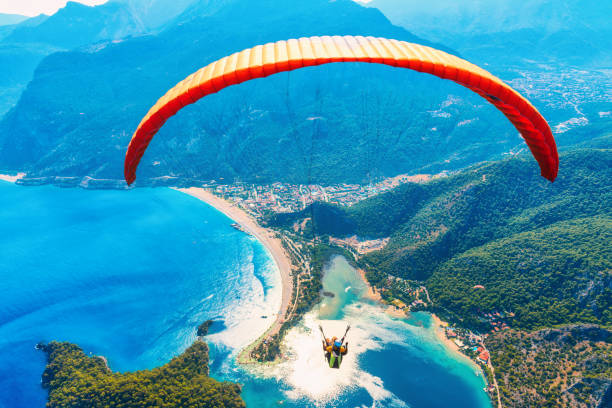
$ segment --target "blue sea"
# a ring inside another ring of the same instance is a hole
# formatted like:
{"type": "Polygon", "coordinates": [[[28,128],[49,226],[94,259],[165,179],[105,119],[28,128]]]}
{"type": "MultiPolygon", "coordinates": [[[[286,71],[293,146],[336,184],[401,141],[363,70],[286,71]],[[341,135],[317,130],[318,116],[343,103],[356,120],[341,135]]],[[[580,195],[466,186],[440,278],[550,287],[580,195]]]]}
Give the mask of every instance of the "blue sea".
{"type": "Polygon", "coordinates": [[[266,329],[280,306],[280,276],[266,249],[255,239],[231,227],[231,220],[199,200],[174,190],[164,188],[117,191],[65,189],[50,186],[22,187],[0,180],[0,408],[43,408],[47,396],[39,381],[45,365],[45,354],[34,349],[35,343],[56,340],[78,343],[87,353],[105,356],[113,370],[124,372],[163,365],[193,342],[197,324],[213,318],[212,334],[206,338],[211,346],[211,374],[216,378],[243,383],[243,397],[250,407],[290,406],[295,407],[327,406],[490,407],[481,375],[470,362],[450,352],[435,338],[429,314],[417,313],[407,320],[389,317],[381,307],[364,298],[365,287],[356,272],[343,257],[334,257],[326,268],[324,287],[337,295],[323,300],[287,337],[284,362],[266,367],[239,367],[233,361],[238,351],[266,329]],[[317,326],[321,324],[330,334],[342,333],[347,322],[353,324],[348,336],[350,351],[340,370],[325,369],[317,326]]]}

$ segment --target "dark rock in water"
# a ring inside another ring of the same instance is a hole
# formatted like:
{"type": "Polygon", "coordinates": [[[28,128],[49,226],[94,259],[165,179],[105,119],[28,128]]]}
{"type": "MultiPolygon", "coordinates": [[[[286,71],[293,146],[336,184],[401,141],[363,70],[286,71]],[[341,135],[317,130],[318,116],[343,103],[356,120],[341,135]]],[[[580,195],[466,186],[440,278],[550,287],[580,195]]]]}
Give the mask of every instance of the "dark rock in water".
{"type": "Polygon", "coordinates": [[[208,320],[204,322],[198,327],[197,334],[199,336],[206,336],[208,333],[210,327],[213,323],[213,321],[212,320],[208,320]]]}
{"type": "Polygon", "coordinates": [[[335,294],[331,292],[327,291],[324,291],[322,292],[323,296],[324,296],[332,298],[335,297],[335,294]]]}

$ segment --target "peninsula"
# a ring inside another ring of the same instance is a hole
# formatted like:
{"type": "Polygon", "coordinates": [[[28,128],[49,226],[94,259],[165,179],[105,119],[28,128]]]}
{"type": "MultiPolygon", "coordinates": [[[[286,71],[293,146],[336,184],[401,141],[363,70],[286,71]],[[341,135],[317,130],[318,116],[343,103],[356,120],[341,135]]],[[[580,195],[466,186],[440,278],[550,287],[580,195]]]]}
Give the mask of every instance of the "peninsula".
{"type": "Polygon", "coordinates": [[[86,355],[79,346],[65,342],[52,342],[38,347],[47,355],[47,365],[42,377],[42,386],[49,390],[48,407],[86,407],[99,408],[113,406],[129,407],[152,406],[161,408],[210,406],[209,401],[215,401],[215,407],[232,408],[246,407],[240,395],[241,389],[238,384],[217,381],[209,376],[209,360],[207,343],[197,339],[189,348],[166,364],[157,368],[126,373],[116,373],[111,371],[104,357],[86,355]],[[139,389],[138,393],[134,394],[133,389],[139,389]]]}

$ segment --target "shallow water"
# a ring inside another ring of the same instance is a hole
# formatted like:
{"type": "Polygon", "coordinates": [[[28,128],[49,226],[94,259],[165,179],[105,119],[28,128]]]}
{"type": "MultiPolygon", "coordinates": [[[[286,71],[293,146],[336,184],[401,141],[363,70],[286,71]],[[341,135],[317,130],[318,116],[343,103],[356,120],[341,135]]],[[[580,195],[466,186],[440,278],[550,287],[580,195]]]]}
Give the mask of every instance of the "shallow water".
{"type": "Polygon", "coordinates": [[[320,306],[305,316],[303,324],[287,333],[288,360],[265,373],[283,385],[284,406],[295,407],[309,406],[332,407],[342,406],[413,407],[491,407],[489,400],[483,389],[484,381],[470,361],[449,351],[436,337],[430,314],[419,312],[406,319],[394,318],[385,313],[382,307],[362,298],[367,289],[356,270],[349,265],[345,258],[337,256],[327,265],[323,282],[324,290],[336,293],[334,298],[325,298],[320,306]],[[333,335],[342,336],[348,322],[352,326],[347,337],[349,344],[349,353],[344,359],[340,369],[330,369],[323,357],[321,341],[318,325],[322,325],[328,337],[333,335]]]}
{"type": "Polygon", "coordinates": [[[266,249],[254,239],[230,227],[232,220],[190,196],[168,189],[139,189],[128,191],[95,191],[49,187],[21,187],[0,181],[0,408],[44,407],[46,392],[40,388],[40,376],[44,368],[44,354],[34,349],[35,343],[54,339],[76,342],[87,352],[106,356],[113,370],[128,371],[161,365],[188,346],[195,339],[195,326],[210,317],[216,321],[207,339],[211,346],[211,374],[217,378],[242,382],[244,400],[252,407],[278,407],[343,406],[481,407],[490,406],[482,388],[483,384],[470,365],[447,351],[435,338],[428,315],[419,313],[409,320],[397,320],[385,314],[381,308],[361,299],[365,286],[353,268],[341,257],[335,257],[326,269],[324,288],[337,294],[305,317],[304,323],[288,334],[287,362],[254,372],[236,366],[234,358],[238,350],[265,330],[280,306],[280,277],[266,249]],[[340,370],[330,370],[323,359],[317,326],[320,322],[330,334],[343,332],[347,321],[354,325],[349,333],[350,351],[340,370]]]}
{"type": "Polygon", "coordinates": [[[34,349],[35,343],[54,339],[78,343],[88,352],[106,356],[112,369],[122,371],[150,368],[163,364],[194,341],[196,325],[207,319],[214,319],[213,331],[222,330],[208,338],[222,347],[240,347],[256,337],[268,325],[262,315],[274,316],[280,304],[280,277],[266,250],[259,242],[230,226],[232,221],[212,208],[189,196],[169,189],[139,189],[128,191],[97,191],[43,187],[21,187],[0,181],[0,408],[44,407],[46,393],[40,388],[40,379],[45,363],[43,353],[34,349]]]}

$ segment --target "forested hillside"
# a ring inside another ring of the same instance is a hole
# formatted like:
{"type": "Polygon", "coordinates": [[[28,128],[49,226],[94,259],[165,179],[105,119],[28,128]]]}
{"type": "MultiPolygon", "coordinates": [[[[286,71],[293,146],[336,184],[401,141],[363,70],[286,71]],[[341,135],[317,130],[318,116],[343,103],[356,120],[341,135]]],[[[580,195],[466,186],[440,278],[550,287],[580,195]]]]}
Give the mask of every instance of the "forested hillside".
{"type": "Polygon", "coordinates": [[[602,408],[612,406],[612,333],[608,330],[592,325],[572,325],[562,328],[541,330],[530,333],[512,330],[492,334],[487,340],[487,346],[491,352],[491,357],[500,387],[502,403],[506,407],[538,407],[555,408],[559,407],[588,408],[593,407],[602,408]]]}
{"type": "Polygon", "coordinates": [[[367,201],[351,210],[352,217],[358,221],[357,234],[364,235],[384,236],[390,232],[387,226],[394,225],[391,241],[385,250],[366,259],[371,265],[386,271],[392,270],[401,276],[424,279],[428,277],[435,268],[447,260],[467,250],[497,239],[551,225],[556,222],[602,214],[610,214],[612,210],[612,192],[609,181],[612,174],[612,152],[608,150],[578,150],[561,155],[559,177],[555,183],[548,183],[538,175],[532,161],[526,158],[516,158],[467,170],[448,178],[417,187],[420,194],[409,193],[401,197],[399,191],[390,197],[382,196],[372,201],[367,201]],[[395,217],[387,222],[388,214],[397,214],[407,218],[401,219],[395,217]],[[381,220],[382,229],[377,229],[373,223],[375,219],[381,220]],[[411,206],[405,210],[397,208],[411,206]]]}
{"type": "Polygon", "coordinates": [[[141,407],[162,407],[224,408],[245,407],[244,403],[240,396],[240,388],[237,384],[216,381],[208,376],[208,346],[203,342],[197,341],[184,352],[161,367],[129,373],[112,373],[101,357],[86,355],[79,346],[68,343],[52,342],[42,347],[48,358],[48,363],[42,377],[42,386],[49,389],[49,398],[48,407],[89,407],[93,408],[118,407],[132,408],[141,407]]]}
{"type": "Polygon", "coordinates": [[[604,149],[578,149],[561,154],[559,178],[552,184],[539,177],[536,165],[530,157],[518,157],[481,165],[423,184],[406,184],[387,193],[346,208],[320,204],[296,214],[280,214],[269,219],[271,225],[288,227],[295,221],[314,216],[314,233],[319,236],[328,235],[343,236],[355,234],[364,238],[391,237],[385,249],[362,256],[361,261],[368,268],[370,281],[384,286],[387,275],[427,281],[436,304],[456,313],[470,325],[479,327],[479,314],[496,310],[516,313],[512,325],[530,329],[574,322],[588,322],[612,325],[612,293],[610,289],[612,261],[610,250],[612,206],[612,151],[604,149]],[[475,285],[483,285],[487,290],[472,290],[475,285]]]}
{"type": "Polygon", "coordinates": [[[465,318],[467,324],[477,327],[484,312],[497,311],[506,311],[514,315],[510,322],[514,328],[533,329],[580,322],[612,325],[612,219],[611,213],[606,216],[580,218],[558,222],[550,226],[509,236],[467,251],[454,257],[437,268],[427,282],[430,294],[435,299],[436,305],[446,308],[465,318]]]}

